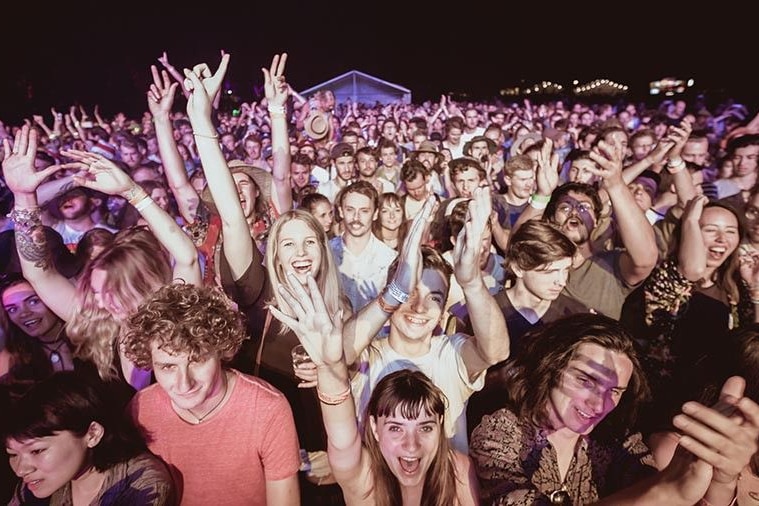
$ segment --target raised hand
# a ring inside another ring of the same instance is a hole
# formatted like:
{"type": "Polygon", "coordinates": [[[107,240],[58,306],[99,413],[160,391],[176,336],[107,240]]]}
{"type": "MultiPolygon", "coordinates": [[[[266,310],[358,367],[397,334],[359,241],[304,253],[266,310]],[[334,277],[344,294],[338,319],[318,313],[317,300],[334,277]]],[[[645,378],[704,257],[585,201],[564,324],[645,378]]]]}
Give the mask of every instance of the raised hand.
{"type": "Polygon", "coordinates": [[[399,263],[394,276],[390,282],[393,286],[406,294],[412,294],[420,275],[422,262],[421,259],[421,249],[422,237],[428,221],[432,215],[436,202],[434,196],[429,196],[424,204],[422,208],[414,218],[405,239],[398,259],[399,263]]]}
{"type": "Polygon", "coordinates": [[[453,253],[455,275],[458,282],[463,287],[477,280],[481,275],[481,270],[479,264],[479,259],[482,246],[482,236],[492,213],[492,206],[490,188],[482,187],[475,190],[473,199],[469,202],[467,219],[457,238],[453,253]]]}
{"type": "Polygon", "coordinates": [[[96,153],[74,150],[61,151],[63,155],[76,161],[64,164],[61,167],[82,171],[82,173],[73,177],[74,181],[77,185],[93,189],[111,195],[121,195],[135,187],[134,181],[112,161],[96,153]]]}
{"type": "Polygon", "coordinates": [[[604,186],[608,187],[617,184],[625,185],[622,177],[622,173],[624,153],[621,145],[608,143],[602,140],[590,151],[589,156],[597,163],[597,167],[589,167],[588,170],[602,179],[604,186]]]}
{"type": "Polygon", "coordinates": [[[673,144],[668,154],[670,159],[679,159],[686,142],[692,131],[692,126],[689,121],[685,119],[681,121],[679,126],[670,126],[669,130],[666,136],[673,144]]]}
{"type": "Polygon", "coordinates": [[[553,143],[551,139],[546,138],[537,158],[536,182],[537,188],[537,194],[545,196],[550,196],[559,183],[559,165],[558,154],[553,151],[553,143]]]}
{"type": "Polygon", "coordinates": [[[264,76],[264,86],[265,96],[269,105],[280,106],[284,106],[289,95],[289,88],[286,82],[284,73],[288,54],[283,52],[281,55],[274,55],[269,69],[263,68],[261,69],[264,76]]]}
{"type": "Polygon", "coordinates": [[[2,164],[4,178],[7,185],[14,195],[29,194],[34,194],[38,186],[51,175],[62,168],[62,165],[53,165],[40,171],[36,171],[34,163],[38,142],[38,133],[28,125],[25,125],[16,133],[12,148],[8,138],[3,138],[4,157],[2,164]]]}
{"type": "Polygon", "coordinates": [[[159,73],[156,65],[151,65],[151,70],[153,81],[148,92],[148,103],[150,111],[153,116],[166,115],[170,113],[172,108],[176,90],[178,83],[171,80],[167,71],[164,70],[159,73]]]}
{"type": "Polygon", "coordinates": [[[220,64],[215,73],[212,73],[207,64],[203,63],[195,65],[192,70],[184,69],[185,80],[184,86],[190,93],[187,106],[188,115],[201,114],[209,117],[213,99],[219,91],[228,67],[230,55],[224,52],[220,64]]]}
{"type": "Polygon", "coordinates": [[[704,205],[708,202],[708,197],[701,195],[702,196],[697,196],[692,199],[686,204],[681,220],[684,223],[688,222],[698,224],[699,221],[703,212],[704,205]]]}
{"type": "Polygon", "coordinates": [[[293,273],[288,273],[289,287],[282,285],[278,286],[279,292],[296,315],[293,317],[272,306],[270,310],[273,316],[282,323],[290,328],[296,335],[316,366],[336,364],[343,361],[342,323],[342,314],[329,315],[318,286],[312,276],[307,277],[307,290],[300,284],[293,273]]]}
{"type": "MultiPolygon", "coordinates": [[[[222,55],[221,60],[216,72],[212,73],[210,69],[206,63],[196,64],[191,71],[185,68],[185,77],[189,72],[193,72],[199,79],[208,95],[212,98],[216,96],[220,89],[229,64],[230,55],[222,51],[222,55]]],[[[190,90],[189,83],[185,82],[185,86],[190,90]]]]}
{"type": "Polygon", "coordinates": [[[673,419],[673,423],[683,435],[678,444],[701,460],[712,466],[713,470],[712,480],[722,484],[728,484],[737,481],[739,475],[757,450],[757,440],[759,436],[759,405],[747,397],[742,397],[746,382],[741,378],[736,376],[728,379],[723,387],[720,402],[712,409],[695,402],[688,402],[683,407],[683,412],[673,419]],[[733,406],[733,410],[718,409],[720,404],[733,406]]]}

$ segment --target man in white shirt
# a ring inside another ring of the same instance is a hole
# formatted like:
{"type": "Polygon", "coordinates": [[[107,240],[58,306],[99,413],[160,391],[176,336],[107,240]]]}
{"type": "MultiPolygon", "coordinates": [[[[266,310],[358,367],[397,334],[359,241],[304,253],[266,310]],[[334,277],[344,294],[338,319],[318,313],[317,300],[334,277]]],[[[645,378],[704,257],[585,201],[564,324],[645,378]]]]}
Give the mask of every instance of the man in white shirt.
{"type": "Polygon", "coordinates": [[[355,177],[355,160],[353,147],[346,143],[338,143],[331,149],[331,158],[336,171],[336,176],[328,181],[324,183],[319,184],[317,191],[327,197],[330,201],[334,203],[338,192],[352,183],[355,177]]]}
{"type": "Polygon", "coordinates": [[[357,311],[376,298],[386,283],[388,268],[397,255],[396,251],[383,243],[372,233],[372,223],[378,213],[378,192],[368,181],[359,181],[347,187],[341,194],[337,206],[344,223],[344,233],[330,240],[330,246],[339,270],[343,289],[352,304],[353,310],[357,311]]]}

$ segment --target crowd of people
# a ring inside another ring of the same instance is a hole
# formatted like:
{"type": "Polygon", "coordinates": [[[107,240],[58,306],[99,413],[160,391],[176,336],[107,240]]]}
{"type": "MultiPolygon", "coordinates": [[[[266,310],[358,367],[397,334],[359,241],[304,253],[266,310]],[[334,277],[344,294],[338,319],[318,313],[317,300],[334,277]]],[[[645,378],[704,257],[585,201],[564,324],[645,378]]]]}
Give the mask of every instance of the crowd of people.
{"type": "Polygon", "coordinates": [[[625,102],[458,102],[443,95],[438,102],[378,104],[338,103],[330,90],[302,98],[286,81],[287,54],[276,54],[262,72],[265,98],[231,113],[218,106],[231,55],[222,52],[219,65],[175,69],[164,52],[146,87],[147,112],[141,118],[107,117],[79,106],[14,125],[0,124],[0,300],[0,434],[5,445],[0,501],[8,504],[189,505],[532,505],[559,504],[759,506],[759,122],[741,104],[725,103],[714,110],[674,98],[653,109],[625,102]]]}

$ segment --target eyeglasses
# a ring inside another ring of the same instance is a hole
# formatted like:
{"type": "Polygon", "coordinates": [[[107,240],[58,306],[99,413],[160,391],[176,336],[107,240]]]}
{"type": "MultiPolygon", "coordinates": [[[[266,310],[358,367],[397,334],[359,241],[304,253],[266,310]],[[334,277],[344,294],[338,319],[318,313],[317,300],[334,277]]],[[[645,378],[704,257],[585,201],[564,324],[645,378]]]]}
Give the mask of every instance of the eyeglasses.
{"type": "Polygon", "coordinates": [[[593,210],[593,204],[589,202],[579,202],[575,204],[570,203],[565,201],[558,204],[556,209],[560,212],[567,214],[571,213],[575,209],[580,213],[591,213],[593,210]]]}
{"type": "Polygon", "coordinates": [[[751,221],[756,220],[759,216],[759,209],[753,206],[747,206],[744,212],[744,215],[746,219],[751,221]]]}

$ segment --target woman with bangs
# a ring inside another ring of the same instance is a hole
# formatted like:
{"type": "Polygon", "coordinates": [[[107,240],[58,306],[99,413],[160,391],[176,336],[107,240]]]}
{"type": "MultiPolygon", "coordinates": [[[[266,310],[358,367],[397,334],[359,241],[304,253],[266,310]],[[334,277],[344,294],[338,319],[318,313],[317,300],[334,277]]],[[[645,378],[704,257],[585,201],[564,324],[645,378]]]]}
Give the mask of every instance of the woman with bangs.
{"type": "Polygon", "coordinates": [[[4,420],[0,433],[9,458],[10,467],[20,479],[9,505],[42,504],[46,498],[50,504],[89,504],[105,506],[128,505],[143,506],[162,506],[178,504],[173,481],[167,467],[160,459],[149,452],[141,435],[110,395],[105,385],[74,372],[59,372],[35,385],[18,400],[10,405],[14,416],[4,420]]]}
{"type": "Polygon", "coordinates": [[[296,285],[291,291],[283,291],[283,296],[295,310],[297,319],[272,309],[274,316],[292,328],[307,351],[317,369],[317,393],[328,440],[328,455],[333,475],[340,486],[347,505],[369,504],[381,506],[402,505],[407,506],[426,505],[462,506],[478,504],[478,487],[469,458],[464,454],[452,449],[444,428],[445,413],[448,402],[442,391],[422,372],[406,369],[395,371],[382,378],[373,390],[366,409],[366,422],[361,432],[357,424],[355,403],[351,392],[348,370],[344,357],[341,315],[330,313],[318,292],[314,280],[309,278],[308,290],[296,285]]]}
{"type": "Polygon", "coordinates": [[[8,140],[4,142],[5,157],[3,163],[3,171],[8,185],[15,195],[15,208],[12,214],[15,224],[16,245],[24,276],[49,308],[66,323],[66,333],[74,344],[79,346],[78,355],[93,361],[102,380],[122,380],[138,391],[151,383],[150,373],[137,368],[124,356],[121,335],[123,322],[138,306],[146,296],[165,284],[177,279],[193,284],[201,282],[196,250],[191,240],[179,227],[172,217],[160,208],[118,165],[98,154],[79,151],[65,151],[64,155],[75,161],[36,172],[34,165],[34,155],[37,145],[37,133],[25,126],[17,134],[12,152],[8,140]],[[35,190],[40,183],[61,168],[82,171],[75,179],[76,184],[112,195],[120,195],[133,205],[149,225],[150,229],[130,229],[120,232],[112,244],[86,265],[75,287],[59,273],[50,261],[47,242],[41,233],[42,225],[35,190]]]}

